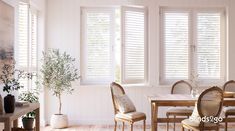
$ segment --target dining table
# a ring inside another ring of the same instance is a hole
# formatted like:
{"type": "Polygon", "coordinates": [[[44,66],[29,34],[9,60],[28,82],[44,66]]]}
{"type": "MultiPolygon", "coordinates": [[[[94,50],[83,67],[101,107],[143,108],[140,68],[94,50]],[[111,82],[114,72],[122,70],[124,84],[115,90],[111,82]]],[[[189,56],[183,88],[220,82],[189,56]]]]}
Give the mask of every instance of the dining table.
{"type": "MultiPolygon", "coordinates": [[[[148,96],[148,99],[151,105],[151,131],[158,131],[158,123],[175,122],[181,122],[181,121],[186,118],[163,118],[159,117],[159,107],[174,106],[194,106],[198,98],[196,97],[192,97],[191,95],[185,94],[154,94],[156,95],[152,95],[148,96]]],[[[223,106],[235,106],[235,98],[233,97],[226,97],[223,102],[223,106]]],[[[235,118],[227,118],[226,122],[235,122],[235,118]]]]}

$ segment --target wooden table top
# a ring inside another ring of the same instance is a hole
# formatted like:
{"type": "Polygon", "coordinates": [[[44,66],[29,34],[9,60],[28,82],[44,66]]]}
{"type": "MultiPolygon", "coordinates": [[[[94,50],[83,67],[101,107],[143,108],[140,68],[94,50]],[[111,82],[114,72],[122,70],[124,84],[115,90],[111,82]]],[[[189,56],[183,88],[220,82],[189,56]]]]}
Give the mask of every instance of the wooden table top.
{"type": "Polygon", "coordinates": [[[148,98],[150,102],[159,101],[184,101],[186,100],[195,101],[198,99],[196,98],[192,98],[192,97],[191,95],[181,94],[158,94],[156,95],[148,96],[148,98]]]}
{"type": "MultiPolygon", "coordinates": [[[[156,94],[158,95],[154,95],[148,96],[148,99],[151,103],[154,102],[162,104],[166,106],[169,105],[176,105],[180,103],[181,104],[188,103],[185,105],[192,105],[196,102],[198,98],[194,98],[190,95],[184,94],[156,94]]],[[[227,106],[235,106],[235,98],[224,98],[224,105],[227,106]]]]}
{"type": "Polygon", "coordinates": [[[5,122],[3,121],[8,120],[12,121],[22,116],[23,115],[27,114],[27,113],[37,109],[41,106],[40,105],[39,103],[30,103],[29,106],[20,107],[16,107],[14,113],[6,113],[0,114],[0,122],[5,122]]]}

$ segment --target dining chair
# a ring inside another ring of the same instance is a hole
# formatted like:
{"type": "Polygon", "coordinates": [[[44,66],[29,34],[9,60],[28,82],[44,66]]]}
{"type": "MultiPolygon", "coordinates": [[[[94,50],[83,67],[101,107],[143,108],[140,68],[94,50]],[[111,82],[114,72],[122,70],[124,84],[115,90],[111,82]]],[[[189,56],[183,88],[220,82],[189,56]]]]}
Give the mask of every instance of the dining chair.
{"type": "MultiPolygon", "coordinates": [[[[170,118],[168,117],[173,116],[175,120],[176,116],[184,116],[188,117],[192,114],[193,110],[193,108],[189,107],[171,107],[167,109],[166,114],[168,121],[169,119],[170,118]]],[[[171,94],[190,94],[192,89],[192,87],[187,81],[181,80],[176,82],[175,82],[172,87],[171,92],[171,94]]],[[[169,130],[169,123],[167,120],[167,131],[169,130]]],[[[175,122],[173,122],[174,125],[173,130],[175,131],[175,122]]]]}
{"type": "MultiPolygon", "coordinates": [[[[224,95],[226,93],[228,93],[231,95],[228,97],[235,97],[235,82],[234,80],[230,80],[226,82],[223,86],[224,95]]],[[[228,122],[227,119],[229,116],[235,116],[235,107],[224,107],[225,121],[225,131],[227,131],[228,122]]]]}
{"type": "Polygon", "coordinates": [[[133,126],[134,122],[140,121],[143,120],[143,131],[145,131],[146,125],[146,117],[145,113],[139,112],[137,112],[134,105],[130,99],[129,99],[124,90],[122,86],[114,82],[113,81],[110,85],[111,91],[112,99],[114,110],[114,116],[115,114],[114,120],[115,124],[114,129],[114,131],[116,131],[117,127],[117,122],[120,121],[122,122],[122,131],[124,131],[125,123],[126,122],[130,124],[130,130],[133,131],[133,126]]]}
{"type": "Polygon", "coordinates": [[[219,118],[222,109],[223,103],[223,91],[218,87],[215,86],[208,89],[201,93],[198,99],[192,115],[190,119],[186,119],[181,122],[182,124],[182,131],[185,129],[196,131],[213,130],[219,131],[219,122],[213,121],[215,118],[219,118]],[[208,118],[208,121],[204,121],[201,119],[204,118],[204,120],[207,120],[208,118]]]}

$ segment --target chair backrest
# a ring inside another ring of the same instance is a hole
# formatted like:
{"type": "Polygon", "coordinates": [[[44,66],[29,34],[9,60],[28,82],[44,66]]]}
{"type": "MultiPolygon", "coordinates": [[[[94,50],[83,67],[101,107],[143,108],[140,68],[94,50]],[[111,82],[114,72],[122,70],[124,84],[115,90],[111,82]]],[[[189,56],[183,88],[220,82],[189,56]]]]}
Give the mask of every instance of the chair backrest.
{"type": "Polygon", "coordinates": [[[183,80],[182,80],[175,82],[172,87],[171,92],[171,94],[190,94],[192,89],[192,86],[187,82],[183,80]]]}
{"type": "Polygon", "coordinates": [[[210,116],[217,117],[220,115],[222,109],[223,101],[223,92],[219,87],[215,86],[208,89],[207,89],[201,93],[198,99],[197,104],[197,108],[199,115],[201,118],[205,116],[210,117],[210,116]]]}
{"type": "Polygon", "coordinates": [[[119,110],[118,109],[115,99],[115,97],[121,96],[125,94],[125,92],[122,86],[114,82],[113,81],[110,85],[111,92],[113,105],[114,109],[114,113],[117,114],[119,110]]]}
{"type": "Polygon", "coordinates": [[[223,91],[228,92],[235,92],[235,81],[234,80],[230,80],[226,82],[223,86],[223,91]]]}

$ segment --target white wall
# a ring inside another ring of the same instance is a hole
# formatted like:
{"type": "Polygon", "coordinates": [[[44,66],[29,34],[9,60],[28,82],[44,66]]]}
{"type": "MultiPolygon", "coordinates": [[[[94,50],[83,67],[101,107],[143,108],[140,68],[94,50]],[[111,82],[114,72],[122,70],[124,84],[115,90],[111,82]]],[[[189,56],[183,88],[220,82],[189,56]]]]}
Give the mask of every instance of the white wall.
{"type": "MultiPolygon", "coordinates": [[[[225,7],[228,11],[229,16],[227,21],[230,23],[235,23],[235,0],[47,0],[47,18],[46,27],[47,33],[46,46],[49,48],[57,48],[68,52],[78,60],[80,60],[80,7],[85,6],[128,5],[144,5],[148,7],[149,11],[149,67],[150,71],[149,78],[149,85],[144,87],[124,87],[127,93],[133,101],[139,111],[142,111],[146,113],[148,122],[150,122],[150,105],[146,97],[147,95],[165,93],[170,93],[170,87],[158,86],[159,66],[159,15],[158,11],[160,6],[179,6],[183,7],[194,6],[202,6],[225,7]]],[[[62,112],[68,115],[71,124],[102,124],[113,123],[113,110],[109,85],[103,86],[80,86],[78,81],[74,85],[75,90],[73,95],[63,95],[63,105],[62,112]]],[[[229,79],[235,79],[235,62],[231,59],[235,57],[235,37],[232,35],[235,34],[235,28],[233,24],[229,26],[228,34],[229,52],[228,72],[229,79]]],[[[46,115],[45,120],[49,122],[50,117],[53,113],[57,113],[57,109],[58,107],[56,98],[52,96],[51,92],[46,92],[45,104],[46,108],[46,115]]],[[[161,108],[159,112],[164,112],[161,108]]],[[[79,68],[79,63],[77,63],[77,64],[79,68]]],[[[165,113],[161,113],[162,116],[165,113]]]]}

